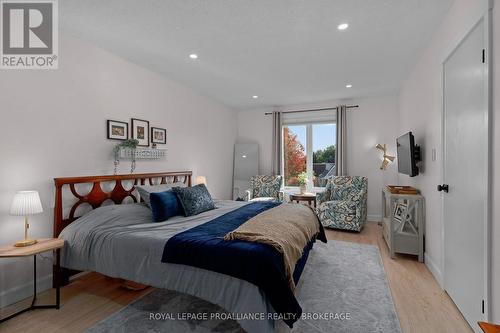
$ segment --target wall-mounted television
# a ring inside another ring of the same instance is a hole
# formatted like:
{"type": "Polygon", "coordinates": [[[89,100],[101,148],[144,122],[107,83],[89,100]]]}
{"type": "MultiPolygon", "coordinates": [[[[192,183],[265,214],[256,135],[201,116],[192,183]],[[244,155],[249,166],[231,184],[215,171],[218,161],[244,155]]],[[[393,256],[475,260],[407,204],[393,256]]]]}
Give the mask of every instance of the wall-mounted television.
{"type": "Polygon", "coordinates": [[[411,177],[417,176],[419,173],[419,169],[416,163],[420,161],[420,148],[415,144],[415,140],[411,131],[399,137],[396,141],[397,147],[398,172],[404,174],[408,175],[411,177]]]}

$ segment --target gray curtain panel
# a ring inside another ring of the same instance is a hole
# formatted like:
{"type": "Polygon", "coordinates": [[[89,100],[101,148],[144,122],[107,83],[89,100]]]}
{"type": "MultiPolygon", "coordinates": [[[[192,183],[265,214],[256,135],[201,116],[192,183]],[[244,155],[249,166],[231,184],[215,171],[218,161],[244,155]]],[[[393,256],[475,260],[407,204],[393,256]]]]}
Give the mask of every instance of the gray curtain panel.
{"type": "Polygon", "coordinates": [[[348,175],[347,168],[347,157],[346,159],[347,147],[346,140],[347,134],[346,105],[342,105],[337,107],[336,116],[336,152],[335,161],[336,175],[341,176],[348,175]]]}
{"type": "Polygon", "coordinates": [[[281,161],[282,153],[281,155],[282,139],[282,135],[281,131],[282,125],[282,117],[281,112],[277,111],[273,111],[272,115],[273,123],[272,146],[272,175],[280,175],[281,171],[281,161]]]}

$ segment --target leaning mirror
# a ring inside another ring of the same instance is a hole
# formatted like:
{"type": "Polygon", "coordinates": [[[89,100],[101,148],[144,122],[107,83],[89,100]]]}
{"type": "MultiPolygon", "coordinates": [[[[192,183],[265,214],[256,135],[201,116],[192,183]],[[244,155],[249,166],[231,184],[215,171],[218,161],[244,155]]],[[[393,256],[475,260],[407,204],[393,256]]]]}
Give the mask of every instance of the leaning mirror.
{"type": "Polygon", "coordinates": [[[249,187],[250,177],[258,175],[259,155],[259,151],[258,144],[235,144],[234,156],[233,189],[233,199],[244,198],[245,192],[249,187]]]}

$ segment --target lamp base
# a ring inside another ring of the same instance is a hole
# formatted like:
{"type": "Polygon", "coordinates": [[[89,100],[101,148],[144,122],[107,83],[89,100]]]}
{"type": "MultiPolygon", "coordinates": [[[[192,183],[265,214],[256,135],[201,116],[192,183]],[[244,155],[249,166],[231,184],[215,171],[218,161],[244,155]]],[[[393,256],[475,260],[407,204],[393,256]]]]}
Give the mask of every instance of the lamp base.
{"type": "Polygon", "coordinates": [[[37,242],[37,240],[35,239],[27,239],[25,240],[19,241],[14,244],[15,247],[24,247],[36,244],[37,242]]]}

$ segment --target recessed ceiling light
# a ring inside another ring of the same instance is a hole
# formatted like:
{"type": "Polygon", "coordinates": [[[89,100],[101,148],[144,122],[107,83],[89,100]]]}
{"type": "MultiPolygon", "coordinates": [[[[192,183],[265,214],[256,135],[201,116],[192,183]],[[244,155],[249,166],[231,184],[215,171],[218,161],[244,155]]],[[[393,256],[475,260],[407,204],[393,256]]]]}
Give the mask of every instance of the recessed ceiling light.
{"type": "Polygon", "coordinates": [[[352,88],[352,84],[348,84],[347,83],[346,88],[352,88]]]}
{"type": "Polygon", "coordinates": [[[198,57],[198,55],[193,53],[194,54],[190,54],[189,57],[192,59],[197,59],[198,57]]]}
{"type": "Polygon", "coordinates": [[[341,23],[343,24],[339,24],[337,28],[339,29],[337,30],[343,30],[347,29],[349,25],[346,23],[341,23]]]}
{"type": "Polygon", "coordinates": [[[258,96],[257,95],[253,95],[252,98],[254,99],[258,99],[258,96]]]}

